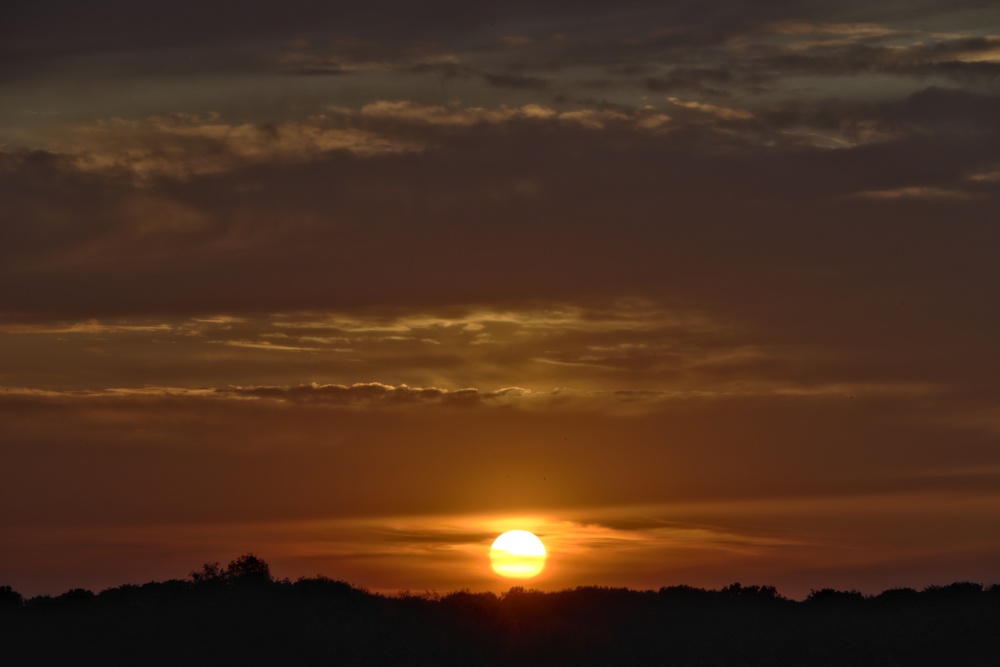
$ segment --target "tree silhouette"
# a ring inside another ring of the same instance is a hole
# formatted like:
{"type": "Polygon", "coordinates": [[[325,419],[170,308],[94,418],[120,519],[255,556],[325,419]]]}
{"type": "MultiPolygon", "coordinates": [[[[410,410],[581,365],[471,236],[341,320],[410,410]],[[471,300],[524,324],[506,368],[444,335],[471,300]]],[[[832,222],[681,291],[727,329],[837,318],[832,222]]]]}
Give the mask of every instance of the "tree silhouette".
{"type": "Polygon", "coordinates": [[[194,583],[203,585],[249,583],[269,583],[273,581],[268,563],[251,552],[232,560],[224,570],[218,562],[205,563],[200,570],[192,571],[189,575],[194,583]]]}
{"type": "Polygon", "coordinates": [[[649,591],[590,586],[548,593],[516,586],[501,594],[460,591],[441,596],[424,594],[379,595],[327,577],[274,580],[267,562],[250,552],[225,565],[206,563],[187,579],[123,586],[96,594],[77,588],[58,596],[38,596],[26,601],[9,586],[0,587],[0,645],[9,664],[65,664],[219,665],[332,664],[351,666],[392,665],[481,665],[485,667],[573,665],[774,666],[825,665],[994,665],[1000,652],[1000,587],[963,582],[921,590],[895,589],[870,597],[856,591],[816,590],[802,603],[782,597],[773,586],[733,584],[714,591],[678,585],[649,591]]]}
{"type": "Polygon", "coordinates": [[[207,584],[224,581],[225,576],[225,572],[218,562],[212,563],[205,563],[200,570],[192,571],[190,574],[191,579],[197,584],[207,584]]]}
{"type": "Polygon", "coordinates": [[[245,582],[249,581],[264,582],[271,582],[272,578],[269,565],[262,559],[251,553],[247,553],[230,562],[226,569],[225,575],[228,580],[235,582],[245,582]]]}
{"type": "Polygon", "coordinates": [[[23,606],[24,602],[22,595],[9,586],[5,585],[0,587],[0,609],[17,609],[23,606]]]}

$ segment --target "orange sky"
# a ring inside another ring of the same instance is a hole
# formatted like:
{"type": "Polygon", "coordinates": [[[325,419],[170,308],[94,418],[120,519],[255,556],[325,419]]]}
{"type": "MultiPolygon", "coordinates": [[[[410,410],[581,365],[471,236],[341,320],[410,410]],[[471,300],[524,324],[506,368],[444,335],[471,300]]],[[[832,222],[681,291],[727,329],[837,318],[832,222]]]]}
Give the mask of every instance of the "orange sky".
{"type": "Polygon", "coordinates": [[[1000,10],[975,3],[739,2],[511,3],[501,7],[386,2],[335,11],[296,2],[263,14],[229,2],[187,3],[130,11],[104,0],[94,3],[15,3],[0,16],[0,524],[0,582],[29,595],[182,576],[204,563],[254,551],[282,578],[322,574],[380,591],[507,588],[488,568],[488,546],[502,529],[530,528],[546,541],[551,557],[536,587],[768,584],[795,598],[822,587],[880,589],[1000,578],[1000,432],[996,355],[1000,173],[1000,10]]]}

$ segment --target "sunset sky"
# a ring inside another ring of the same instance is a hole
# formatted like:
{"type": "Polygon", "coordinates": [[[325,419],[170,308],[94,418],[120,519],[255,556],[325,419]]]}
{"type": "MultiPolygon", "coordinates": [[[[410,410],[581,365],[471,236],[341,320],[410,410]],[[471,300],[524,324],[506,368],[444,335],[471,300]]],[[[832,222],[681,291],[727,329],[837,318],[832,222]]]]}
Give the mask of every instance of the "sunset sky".
{"type": "Polygon", "coordinates": [[[255,552],[282,578],[325,574],[380,592],[508,589],[489,568],[489,545],[503,529],[531,529],[549,548],[548,566],[530,587],[770,584],[793,598],[824,587],[870,591],[964,581],[1000,582],[1000,3],[958,0],[411,2],[168,2],[13,0],[0,7],[0,581],[28,596],[186,576],[203,563],[255,552]]]}

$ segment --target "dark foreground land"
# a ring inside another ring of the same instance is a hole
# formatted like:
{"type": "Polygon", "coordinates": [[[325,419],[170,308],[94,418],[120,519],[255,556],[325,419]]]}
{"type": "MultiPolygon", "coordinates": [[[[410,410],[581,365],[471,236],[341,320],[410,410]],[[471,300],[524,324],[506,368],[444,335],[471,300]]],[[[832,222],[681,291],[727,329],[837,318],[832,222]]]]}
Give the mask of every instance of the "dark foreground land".
{"type": "Polygon", "coordinates": [[[710,591],[681,586],[651,591],[587,587],[547,594],[516,587],[504,594],[458,592],[445,595],[377,595],[325,577],[275,582],[264,562],[248,554],[224,568],[208,564],[190,578],[109,589],[97,594],[79,588],[59,596],[24,599],[8,587],[0,588],[0,663],[11,665],[105,664],[110,665],[682,665],[1000,665],[1000,586],[959,583],[922,590],[898,589],[867,597],[855,592],[815,591],[802,603],[782,598],[773,587],[736,585],[710,591]]]}

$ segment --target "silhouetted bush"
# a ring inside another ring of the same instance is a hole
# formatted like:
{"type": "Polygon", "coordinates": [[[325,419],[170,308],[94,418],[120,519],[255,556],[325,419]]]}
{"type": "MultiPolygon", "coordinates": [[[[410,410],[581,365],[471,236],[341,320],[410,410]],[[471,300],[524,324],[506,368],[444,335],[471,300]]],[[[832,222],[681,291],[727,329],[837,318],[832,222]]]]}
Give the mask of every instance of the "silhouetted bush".
{"type": "Polygon", "coordinates": [[[864,595],[858,591],[854,590],[846,591],[840,591],[828,588],[818,590],[812,590],[805,600],[806,603],[828,605],[858,605],[864,603],[865,599],[864,595]]]}
{"type": "Polygon", "coordinates": [[[249,553],[232,560],[224,570],[218,562],[203,564],[201,570],[191,571],[190,576],[193,582],[203,586],[244,584],[265,584],[273,581],[270,571],[270,566],[263,560],[251,553],[249,553]]]}
{"type": "Polygon", "coordinates": [[[243,583],[248,582],[266,583],[272,581],[269,565],[264,561],[250,552],[230,562],[226,569],[225,576],[231,581],[243,583]]]}
{"type": "Polygon", "coordinates": [[[920,595],[915,589],[909,588],[899,588],[895,589],[888,589],[876,596],[871,598],[881,603],[892,604],[912,604],[920,595]]]}
{"type": "Polygon", "coordinates": [[[90,604],[95,601],[97,596],[91,591],[80,588],[76,588],[62,594],[55,599],[55,603],[67,606],[70,605],[81,605],[90,604]]]}
{"type": "Polygon", "coordinates": [[[320,575],[313,578],[299,578],[292,586],[297,591],[319,597],[342,599],[358,599],[368,594],[365,589],[356,588],[341,580],[336,580],[320,575]]]}
{"type": "Polygon", "coordinates": [[[755,585],[742,587],[738,582],[724,588],[720,592],[723,597],[727,597],[731,599],[748,600],[778,601],[784,599],[778,593],[774,586],[763,586],[755,585]]]}
{"type": "Polygon", "coordinates": [[[14,591],[12,587],[4,585],[5,586],[0,586],[0,610],[8,609],[12,610],[21,608],[24,604],[24,600],[21,594],[16,591],[14,591]]]}
{"type": "Polygon", "coordinates": [[[924,589],[923,595],[928,598],[944,600],[953,599],[970,599],[980,595],[983,591],[983,587],[981,584],[969,582],[956,582],[945,586],[930,586],[924,589]]]}

